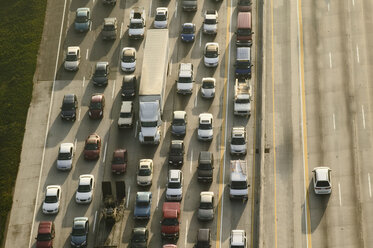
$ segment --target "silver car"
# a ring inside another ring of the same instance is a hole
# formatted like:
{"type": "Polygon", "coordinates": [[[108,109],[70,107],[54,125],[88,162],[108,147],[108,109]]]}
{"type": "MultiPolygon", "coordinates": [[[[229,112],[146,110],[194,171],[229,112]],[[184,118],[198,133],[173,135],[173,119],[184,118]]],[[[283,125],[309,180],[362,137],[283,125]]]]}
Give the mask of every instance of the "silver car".
{"type": "Polygon", "coordinates": [[[214,193],[212,192],[201,192],[200,195],[200,205],[198,211],[198,219],[202,221],[208,221],[213,219],[214,217],[214,193]]]}

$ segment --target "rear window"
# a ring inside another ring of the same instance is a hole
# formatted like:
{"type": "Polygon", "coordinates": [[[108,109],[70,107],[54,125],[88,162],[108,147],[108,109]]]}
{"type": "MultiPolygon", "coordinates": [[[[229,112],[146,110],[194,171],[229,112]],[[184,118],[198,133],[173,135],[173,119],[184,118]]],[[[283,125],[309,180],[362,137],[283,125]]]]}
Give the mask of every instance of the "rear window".
{"type": "Polygon", "coordinates": [[[316,183],[316,187],[329,187],[330,185],[328,181],[319,181],[316,183]]]}

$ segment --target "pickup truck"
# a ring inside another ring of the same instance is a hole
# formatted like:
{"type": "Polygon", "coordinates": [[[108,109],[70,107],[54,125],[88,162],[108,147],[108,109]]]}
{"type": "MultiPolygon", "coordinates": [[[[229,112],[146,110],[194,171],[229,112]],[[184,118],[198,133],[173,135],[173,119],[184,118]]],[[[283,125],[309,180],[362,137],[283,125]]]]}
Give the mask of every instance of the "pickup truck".
{"type": "Polygon", "coordinates": [[[162,211],[163,213],[163,217],[161,223],[161,234],[163,238],[176,239],[178,239],[179,235],[180,227],[180,203],[178,202],[164,202],[162,211]]]}
{"type": "Polygon", "coordinates": [[[138,7],[135,7],[131,10],[130,15],[130,24],[128,25],[129,29],[129,38],[132,39],[142,39],[144,36],[145,32],[146,18],[145,10],[142,6],[142,8],[138,7]]]}

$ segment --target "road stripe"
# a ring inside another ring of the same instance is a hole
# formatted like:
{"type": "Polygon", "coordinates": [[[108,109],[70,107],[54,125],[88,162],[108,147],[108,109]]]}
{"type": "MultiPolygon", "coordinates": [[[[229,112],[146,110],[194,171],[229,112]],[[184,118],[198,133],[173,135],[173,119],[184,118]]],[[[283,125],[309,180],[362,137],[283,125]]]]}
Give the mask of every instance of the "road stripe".
{"type": "Polygon", "coordinates": [[[330,3],[327,4],[328,12],[330,11],[330,3]]]}
{"type": "Polygon", "coordinates": [[[302,130],[303,154],[304,176],[304,185],[305,203],[304,207],[305,207],[305,218],[306,240],[307,248],[312,248],[311,223],[310,217],[309,202],[309,189],[308,160],[307,137],[307,129],[306,107],[305,90],[304,67],[304,52],[303,35],[302,12],[302,0],[297,0],[298,29],[298,33],[299,41],[298,39],[299,59],[299,69],[301,92],[301,98],[302,130]]]}
{"type": "Polygon", "coordinates": [[[370,173],[368,173],[368,181],[369,189],[369,193],[370,199],[372,197],[371,182],[370,177],[370,173]]]}
{"type": "Polygon", "coordinates": [[[341,193],[341,189],[340,184],[338,181],[338,185],[339,197],[339,203],[341,207],[342,205],[341,193]]]}
{"type": "Polygon", "coordinates": [[[135,130],[135,139],[137,136],[138,122],[139,121],[136,121],[135,130]]]}
{"type": "Polygon", "coordinates": [[[175,19],[177,16],[177,12],[178,2],[176,0],[175,9],[175,19]]]}
{"type": "Polygon", "coordinates": [[[88,60],[89,53],[89,49],[87,49],[86,54],[86,60],[88,60]]]}
{"type": "Polygon", "coordinates": [[[353,0],[352,1],[352,5],[354,6],[355,5],[355,1],[353,0]]]}
{"type": "Polygon", "coordinates": [[[157,208],[159,205],[160,191],[160,186],[158,186],[157,193],[157,208]]]}
{"type": "Polygon", "coordinates": [[[77,139],[75,137],[74,144],[74,153],[76,151],[77,147],[77,139]]]}
{"type": "Polygon", "coordinates": [[[85,76],[83,76],[82,85],[83,89],[85,85],[85,76]]]}
{"type": "Polygon", "coordinates": [[[166,137],[166,133],[167,123],[165,120],[164,124],[164,128],[163,137],[166,137]]]}
{"type": "Polygon", "coordinates": [[[199,46],[200,47],[201,47],[202,37],[202,28],[200,32],[199,46]]]}
{"type": "Polygon", "coordinates": [[[127,196],[126,205],[127,210],[128,208],[128,207],[130,199],[130,194],[131,186],[129,186],[127,196]]]}
{"type": "Polygon", "coordinates": [[[188,231],[188,219],[186,219],[186,225],[185,238],[184,245],[185,243],[184,247],[187,247],[187,243],[188,231]]]}
{"type": "Polygon", "coordinates": [[[105,143],[105,147],[104,152],[103,161],[101,162],[105,163],[106,156],[107,148],[107,143],[105,143]]]}
{"type": "Polygon", "coordinates": [[[81,113],[81,108],[79,108],[78,117],[78,123],[80,121],[81,113]]]}
{"type": "Polygon", "coordinates": [[[366,128],[365,117],[364,108],[363,104],[361,107],[362,108],[362,112],[363,126],[364,130],[366,128]]]}
{"type": "Polygon", "coordinates": [[[97,211],[95,211],[95,214],[93,226],[93,234],[95,231],[96,224],[97,216],[97,211]]]}
{"type": "Polygon", "coordinates": [[[332,59],[331,52],[329,52],[329,63],[331,69],[332,67],[332,59]]]}
{"type": "Polygon", "coordinates": [[[336,129],[336,125],[335,118],[335,114],[333,113],[332,117],[333,115],[333,127],[335,131],[336,129]]]}
{"type": "Polygon", "coordinates": [[[220,203],[217,207],[217,227],[216,248],[220,248],[222,240],[222,229],[223,225],[222,223],[223,219],[222,217],[224,210],[224,197],[225,173],[225,150],[226,146],[227,134],[227,122],[228,110],[227,112],[228,100],[229,88],[228,86],[230,78],[230,65],[231,35],[231,24],[230,26],[232,15],[232,0],[227,0],[227,10],[226,39],[226,43],[225,54],[229,54],[225,57],[224,80],[224,88],[222,112],[223,119],[222,124],[222,133],[220,143],[219,179],[218,196],[218,202],[220,203]]]}
{"type": "Polygon", "coordinates": [[[120,31],[120,38],[122,38],[123,34],[123,25],[124,25],[122,21],[120,31]]]}
{"type": "Polygon", "coordinates": [[[356,46],[357,60],[358,63],[360,63],[359,52],[359,48],[357,44],[356,46]]]}
{"type": "Polygon", "coordinates": [[[116,80],[114,80],[113,85],[112,96],[112,100],[114,97],[115,90],[116,80]]]}
{"type": "Polygon", "coordinates": [[[198,97],[198,91],[195,97],[194,103],[194,107],[198,106],[197,105],[198,99],[197,101],[198,97]]]}
{"type": "Polygon", "coordinates": [[[152,0],[150,0],[149,13],[149,15],[147,16],[151,17],[152,7],[152,0]]]}

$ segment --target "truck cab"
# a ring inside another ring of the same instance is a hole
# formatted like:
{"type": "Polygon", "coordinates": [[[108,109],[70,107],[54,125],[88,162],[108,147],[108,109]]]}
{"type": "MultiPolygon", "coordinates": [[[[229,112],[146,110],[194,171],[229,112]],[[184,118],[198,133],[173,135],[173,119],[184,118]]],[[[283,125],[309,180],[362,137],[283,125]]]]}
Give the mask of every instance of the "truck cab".
{"type": "Polygon", "coordinates": [[[130,24],[128,25],[129,29],[129,38],[132,39],[140,39],[144,38],[146,21],[145,8],[135,7],[131,10],[130,17],[130,24]]]}
{"type": "Polygon", "coordinates": [[[140,102],[140,119],[141,125],[139,136],[139,141],[143,144],[159,144],[161,137],[161,132],[160,127],[162,123],[161,119],[159,102],[140,102]]]}
{"type": "Polygon", "coordinates": [[[163,214],[163,217],[161,223],[161,234],[163,238],[165,238],[178,239],[179,235],[180,225],[180,203],[178,202],[164,202],[162,210],[163,214]]]}
{"type": "Polygon", "coordinates": [[[248,198],[248,188],[247,169],[247,162],[244,160],[231,160],[231,162],[230,167],[231,165],[230,181],[229,185],[230,189],[229,193],[230,195],[230,199],[240,199],[247,200],[248,198]]]}
{"type": "Polygon", "coordinates": [[[246,242],[247,244],[246,232],[243,230],[233,230],[231,231],[230,240],[230,248],[245,248],[247,247],[246,242]]]}
{"type": "Polygon", "coordinates": [[[248,79],[241,78],[237,78],[235,82],[234,109],[234,115],[249,116],[251,115],[251,88],[248,79]]]}
{"type": "Polygon", "coordinates": [[[191,63],[181,63],[179,67],[179,73],[177,81],[176,80],[177,86],[177,93],[185,95],[186,94],[192,94],[193,92],[194,73],[193,72],[193,64],[191,63]]]}

